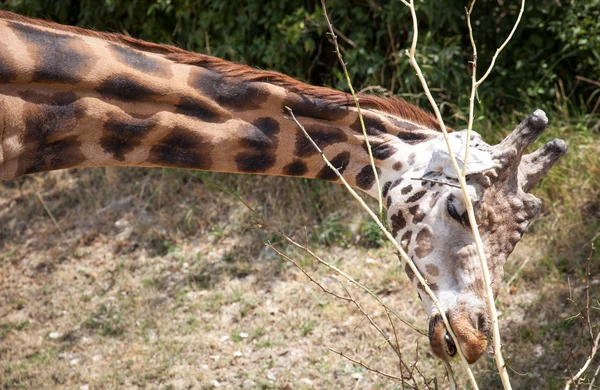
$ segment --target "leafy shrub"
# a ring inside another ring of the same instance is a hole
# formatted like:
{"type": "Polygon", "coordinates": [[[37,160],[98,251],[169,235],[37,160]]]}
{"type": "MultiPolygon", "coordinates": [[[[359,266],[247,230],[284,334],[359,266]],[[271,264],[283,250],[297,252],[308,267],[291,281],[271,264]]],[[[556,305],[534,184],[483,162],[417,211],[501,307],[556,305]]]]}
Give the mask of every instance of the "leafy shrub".
{"type": "MultiPolygon", "coordinates": [[[[176,44],[186,49],[202,52],[257,67],[274,69],[311,83],[345,89],[346,85],[332,51],[319,3],[315,1],[248,0],[242,3],[225,0],[132,0],[7,0],[0,7],[31,16],[50,18],[59,22],[107,31],[126,32],[133,36],[152,41],[176,44]]],[[[481,109],[490,114],[537,107],[552,109],[557,92],[565,94],[589,111],[595,102],[592,98],[594,86],[575,80],[577,75],[597,80],[600,74],[600,1],[540,0],[527,3],[525,15],[511,43],[499,57],[493,75],[480,91],[481,109]],[[561,91],[556,90],[559,80],[564,85],[561,91]]],[[[341,2],[329,0],[329,10],[334,26],[348,38],[340,38],[355,87],[379,86],[378,90],[403,95],[426,106],[420,87],[403,53],[410,43],[412,26],[406,6],[395,0],[341,2]]],[[[448,102],[445,106],[446,114],[454,114],[455,122],[462,126],[470,82],[467,67],[471,52],[465,20],[464,1],[448,0],[440,2],[418,2],[420,41],[418,58],[439,100],[448,102]]],[[[474,15],[474,25],[480,60],[480,72],[484,70],[494,52],[510,31],[518,13],[519,1],[479,0],[474,15]]]]}

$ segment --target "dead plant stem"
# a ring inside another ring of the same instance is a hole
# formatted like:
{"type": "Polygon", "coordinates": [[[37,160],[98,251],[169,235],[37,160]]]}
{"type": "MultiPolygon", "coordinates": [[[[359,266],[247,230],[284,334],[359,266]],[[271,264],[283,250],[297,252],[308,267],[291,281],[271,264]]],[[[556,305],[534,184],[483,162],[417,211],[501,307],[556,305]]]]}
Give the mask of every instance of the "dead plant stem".
{"type": "Polygon", "coordinates": [[[327,10],[325,4],[325,0],[321,0],[322,9],[332,37],[335,48],[335,52],[342,67],[345,77],[356,107],[363,134],[367,148],[371,166],[375,177],[375,185],[377,189],[377,196],[380,219],[383,219],[383,209],[382,190],[380,185],[379,176],[375,164],[370,143],[368,137],[359,101],[354,89],[345,63],[341,54],[337,40],[337,36],[328,16],[327,10]]]}

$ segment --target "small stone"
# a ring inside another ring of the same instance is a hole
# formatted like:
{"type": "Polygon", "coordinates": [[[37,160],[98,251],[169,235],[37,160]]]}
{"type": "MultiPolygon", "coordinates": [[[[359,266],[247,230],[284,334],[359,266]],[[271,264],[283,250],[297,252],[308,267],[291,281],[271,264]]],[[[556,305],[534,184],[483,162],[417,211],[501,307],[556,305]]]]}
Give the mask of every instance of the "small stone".
{"type": "Polygon", "coordinates": [[[301,382],[304,384],[308,386],[313,386],[313,381],[308,378],[303,378],[302,377],[301,382]]]}
{"type": "Polygon", "coordinates": [[[220,387],[221,385],[217,380],[213,380],[209,383],[214,387],[220,387]]]}
{"type": "Polygon", "coordinates": [[[249,334],[245,332],[240,332],[239,335],[239,337],[244,339],[247,338],[248,338],[249,334]]]}
{"type": "Polygon", "coordinates": [[[359,372],[351,374],[351,377],[354,379],[358,380],[362,379],[363,375],[362,373],[357,373],[359,372]]]}
{"type": "Polygon", "coordinates": [[[247,379],[243,382],[242,387],[245,389],[252,389],[256,388],[256,384],[253,380],[249,379],[247,379]]]}
{"type": "Polygon", "coordinates": [[[221,342],[225,342],[225,341],[229,340],[230,336],[229,335],[225,335],[221,337],[220,340],[221,342]]]}
{"type": "Polygon", "coordinates": [[[375,259],[368,257],[365,260],[365,262],[368,264],[372,264],[376,262],[375,259]]]}
{"type": "Polygon", "coordinates": [[[49,334],[49,338],[52,339],[57,339],[62,335],[58,332],[52,332],[50,333],[49,334]]]}
{"type": "Polygon", "coordinates": [[[234,353],[234,357],[239,357],[243,356],[243,353],[241,351],[237,351],[235,352],[234,353]]]}
{"type": "Polygon", "coordinates": [[[544,350],[542,346],[540,345],[535,345],[533,349],[533,353],[535,357],[539,358],[540,357],[544,354],[544,350]]]}
{"type": "Polygon", "coordinates": [[[102,360],[102,356],[100,355],[94,355],[92,358],[92,359],[94,362],[98,362],[98,361],[102,360]]]}
{"type": "Polygon", "coordinates": [[[78,358],[75,358],[69,361],[70,365],[75,366],[73,365],[78,365],[80,361],[78,358]]]}
{"type": "Polygon", "coordinates": [[[89,385],[83,385],[78,388],[81,390],[88,390],[90,389],[89,385]]]}
{"type": "Polygon", "coordinates": [[[273,372],[269,370],[267,372],[267,377],[269,380],[274,381],[276,378],[273,372]]]}

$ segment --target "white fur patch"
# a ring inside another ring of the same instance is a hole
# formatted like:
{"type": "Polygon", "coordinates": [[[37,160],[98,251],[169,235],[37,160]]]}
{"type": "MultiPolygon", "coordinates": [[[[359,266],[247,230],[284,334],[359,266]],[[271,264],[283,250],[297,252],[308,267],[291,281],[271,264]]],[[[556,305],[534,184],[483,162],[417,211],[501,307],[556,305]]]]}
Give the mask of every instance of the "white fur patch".
{"type": "MultiPolygon", "coordinates": [[[[442,173],[448,177],[457,179],[457,175],[455,170],[452,165],[449,152],[444,142],[443,147],[434,149],[431,159],[425,173],[430,172],[442,173]]],[[[485,171],[494,167],[494,163],[490,153],[479,150],[471,146],[469,150],[469,154],[466,172],[467,176],[485,171]]],[[[464,164],[464,160],[466,141],[465,143],[466,132],[456,132],[449,135],[450,144],[458,166],[462,171],[464,164]]]]}

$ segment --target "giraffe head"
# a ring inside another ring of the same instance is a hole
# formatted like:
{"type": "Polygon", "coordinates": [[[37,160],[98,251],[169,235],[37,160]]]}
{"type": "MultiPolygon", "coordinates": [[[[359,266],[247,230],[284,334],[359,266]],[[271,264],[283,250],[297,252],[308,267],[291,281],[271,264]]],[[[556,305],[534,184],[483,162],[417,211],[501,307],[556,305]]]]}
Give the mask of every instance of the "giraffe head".
{"type": "MultiPolygon", "coordinates": [[[[458,185],[456,173],[451,165],[445,142],[441,137],[423,144],[423,150],[412,164],[414,168],[404,173],[402,178],[394,181],[386,193],[389,220],[394,236],[417,266],[438,298],[441,309],[445,312],[469,363],[475,362],[486,350],[490,324],[481,269],[470,227],[463,195],[458,185]]],[[[528,192],[566,151],[566,143],[561,140],[552,140],[534,153],[523,155],[525,150],[547,126],[547,119],[543,111],[538,110],[527,118],[498,145],[492,146],[485,143],[478,134],[472,134],[470,141],[470,156],[467,163],[466,181],[487,258],[494,294],[498,292],[503,274],[503,264],[521,238],[529,223],[540,208],[541,201],[528,192]]],[[[457,347],[446,331],[439,312],[411,270],[406,265],[405,270],[415,285],[430,319],[429,326],[430,344],[435,355],[446,361],[457,353],[457,347]]],[[[453,150],[461,169],[466,131],[450,133],[453,150]]]]}

